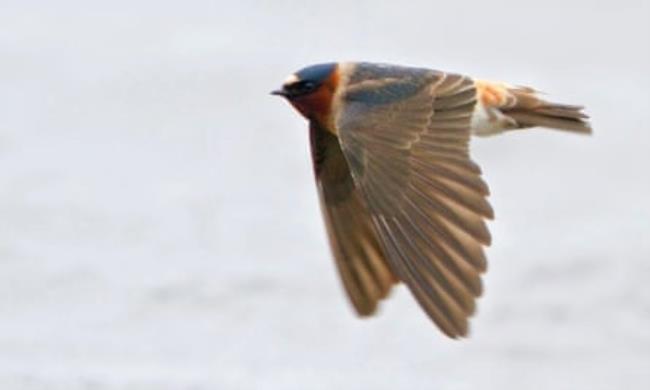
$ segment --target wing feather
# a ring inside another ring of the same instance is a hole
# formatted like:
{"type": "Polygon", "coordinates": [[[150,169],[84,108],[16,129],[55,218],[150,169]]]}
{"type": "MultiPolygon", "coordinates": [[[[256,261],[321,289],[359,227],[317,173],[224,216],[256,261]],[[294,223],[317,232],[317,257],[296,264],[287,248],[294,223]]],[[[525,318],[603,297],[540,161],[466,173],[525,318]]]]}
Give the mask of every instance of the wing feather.
{"type": "Polygon", "coordinates": [[[396,279],[389,267],[374,226],[359,190],[354,186],[347,163],[334,136],[312,125],[311,132],[311,146],[322,209],[331,247],[343,285],[353,306],[359,315],[370,315],[376,310],[377,302],[387,296],[396,279]]]}
{"type": "Polygon", "coordinates": [[[450,337],[465,336],[468,331],[468,318],[475,310],[475,300],[482,292],[481,274],[487,268],[483,245],[489,245],[491,238],[484,219],[493,217],[493,211],[486,198],[490,190],[481,177],[481,170],[469,157],[470,122],[476,101],[476,91],[473,81],[463,76],[401,67],[402,78],[381,82],[382,75],[401,73],[393,69],[361,63],[358,75],[351,78],[353,96],[340,95],[344,103],[336,121],[341,149],[349,164],[351,176],[364,201],[391,269],[399,279],[405,282],[418,302],[437,326],[450,337]],[[368,82],[367,78],[377,78],[379,82],[368,82]],[[390,89],[382,89],[381,85],[390,85],[390,89]]]}

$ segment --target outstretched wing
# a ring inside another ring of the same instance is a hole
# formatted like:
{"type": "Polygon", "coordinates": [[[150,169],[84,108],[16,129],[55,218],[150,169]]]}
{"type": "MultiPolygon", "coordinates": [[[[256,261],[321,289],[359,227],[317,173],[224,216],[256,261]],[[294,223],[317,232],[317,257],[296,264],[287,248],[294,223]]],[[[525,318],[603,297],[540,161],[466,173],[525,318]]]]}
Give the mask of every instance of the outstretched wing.
{"type": "Polygon", "coordinates": [[[339,98],[343,100],[336,121],[339,140],[356,186],[360,189],[378,233],[390,267],[409,288],[421,306],[444,333],[451,337],[465,336],[468,331],[468,317],[475,311],[475,299],[483,292],[480,275],[487,267],[482,245],[490,244],[490,235],[483,219],[493,217],[493,210],[485,198],[489,193],[478,166],[470,160],[468,149],[471,119],[476,101],[476,89],[472,80],[463,76],[421,69],[359,64],[351,73],[345,92],[339,98]]]}
{"type": "Polygon", "coordinates": [[[359,315],[370,315],[375,311],[379,300],[386,297],[392,285],[397,282],[387,263],[374,226],[359,190],[354,184],[346,161],[343,155],[338,141],[334,135],[312,124],[310,132],[312,154],[322,210],[330,243],[343,284],[354,307],[359,315]]]}

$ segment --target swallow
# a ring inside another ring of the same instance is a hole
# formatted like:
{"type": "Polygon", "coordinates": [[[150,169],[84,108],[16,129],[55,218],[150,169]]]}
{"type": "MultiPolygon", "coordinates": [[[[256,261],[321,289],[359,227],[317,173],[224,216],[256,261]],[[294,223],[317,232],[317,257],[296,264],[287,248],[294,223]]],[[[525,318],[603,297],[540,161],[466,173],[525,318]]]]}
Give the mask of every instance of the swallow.
{"type": "Polygon", "coordinates": [[[396,283],[403,282],[424,311],[443,333],[452,338],[468,336],[470,316],[475,312],[476,300],[483,292],[481,276],[486,270],[484,247],[491,244],[491,236],[485,222],[495,217],[487,198],[490,192],[478,165],[469,157],[470,136],[490,136],[513,130],[543,127],[584,134],[592,133],[582,106],[560,104],[546,101],[532,88],[479,80],[463,75],[429,69],[370,63],[326,63],[307,67],[289,76],[280,89],[270,92],[285,98],[309,122],[310,142],[314,171],[323,215],[331,249],[345,290],[353,307],[360,316],[370,316],[396,283]]]}

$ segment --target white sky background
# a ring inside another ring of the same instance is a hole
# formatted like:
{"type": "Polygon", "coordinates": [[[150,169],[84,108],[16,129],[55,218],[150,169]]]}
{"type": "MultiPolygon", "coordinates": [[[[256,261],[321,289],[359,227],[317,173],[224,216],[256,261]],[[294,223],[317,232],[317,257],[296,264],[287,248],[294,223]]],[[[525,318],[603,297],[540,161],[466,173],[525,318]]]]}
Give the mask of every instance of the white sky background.
{"type": "Polygon", "coordinates": [[[0,389],[476,389],[644,389],[650,386],[650,81],[650,7],[647,1],[611,1],[604,5],[589,1],[392,2],[242,2],[161,2],[0,1],[0,389]],[[396,290],[375,319],[358,321],[347,304],[327,248],[311,168],[305,123],[287,104],[267,93],[301,66],[332,60],[367,60],[424,66],[537,87],[556,100],[586,105],[596,133],[590,138],[539,130],[474,141],[472,154],[484,169],[497,219],[490,225],[495,243],[488,251],[490,267],[471,338],[459,342],[446,339],[429,322],[403,287],[396,290]]]}

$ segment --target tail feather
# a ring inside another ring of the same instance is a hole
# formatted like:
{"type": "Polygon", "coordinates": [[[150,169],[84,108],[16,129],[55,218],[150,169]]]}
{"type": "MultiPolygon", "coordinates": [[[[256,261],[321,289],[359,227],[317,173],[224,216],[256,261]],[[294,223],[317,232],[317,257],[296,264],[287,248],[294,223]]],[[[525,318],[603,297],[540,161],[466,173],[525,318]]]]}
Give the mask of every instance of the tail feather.
{"type": "Polygon", "coordinates": [[[539,126],[548,128],[568,131],[585,134],[590,134],[592,130],[588,120],[588,116],[583,112],[584,107],[576,105],[571,105],[549,102],[538,97],[535,91],[529,89],[509,88],[508,91],[512,94],[515,99],[515,104],[511,107],[503,107],[501,110],[503,114],[513,119],[519,126],[519,128],[525,128],[539,126]]]}
{"type": "Polygon", "coordinates": [[[536,90],[527,87],[513,86],[503,83],[496,83],[477,80],[476,83],[480,106],[478,110],[483,115],[477,115],[474,126],[474,134],[479,135],[490,135],[500,133],[504,131],[537,127],[543,127],[583,134],[590,134],[592,130],[583,106],[556,103],[547,101],[541,98],[536,90]]]}
{"type": "Polygon", "coordinates": [[[506,114],[508,116],[518,123],[520,129],[537,126],[585,134],[589,134],[593,131],[588,123],[580,119],[563,117],[534,112],[517,112],[513,111],[506,114]]]}

